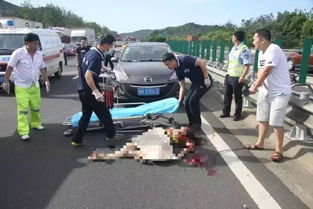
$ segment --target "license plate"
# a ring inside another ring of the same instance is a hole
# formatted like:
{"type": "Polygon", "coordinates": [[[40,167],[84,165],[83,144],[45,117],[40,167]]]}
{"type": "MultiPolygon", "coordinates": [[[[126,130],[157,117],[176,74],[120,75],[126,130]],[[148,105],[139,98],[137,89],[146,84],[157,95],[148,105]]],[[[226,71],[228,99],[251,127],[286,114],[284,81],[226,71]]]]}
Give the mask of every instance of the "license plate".
{"type": "Polygon", "coordinates": [[[160,93],[160,88],[138,88],[137,90],[138,96],[152,96],[159,95],[160,93]]]}

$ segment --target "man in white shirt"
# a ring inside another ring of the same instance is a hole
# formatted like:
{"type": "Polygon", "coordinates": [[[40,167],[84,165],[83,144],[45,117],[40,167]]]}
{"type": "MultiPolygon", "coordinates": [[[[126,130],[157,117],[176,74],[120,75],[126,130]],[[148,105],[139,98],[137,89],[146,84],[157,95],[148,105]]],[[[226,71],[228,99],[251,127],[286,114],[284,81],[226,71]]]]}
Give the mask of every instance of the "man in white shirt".
{"type": "Polygon", "coordinates": [[[15,91],[17,106],[17,117],[18,125],[17,129],[20,136],[23,141],[27,141],[30,139],[29,134],[29,130],[28,113],[30,109],[30,124],[32,128],[39,130],[45,128],[41,125],[40,110],[41,99],[40,92],[39,79],[41,73],[41,77],[45,82],[46,86],[46,90],[49,91],[50,87],[43,58],[42,53],[37,50],[39,43],[39,35],[32,33],[27,33],[24,38],[25,46],[21,48],[15,50],[9,60],[5,75],[5,79],[3,85],[4,90],[9,93],[10,86],[9,81],[13,70],[14,72],[13,79],[15,86],[15,91]]]}
{"type": "Polygon", "coordinates": [[[260,50],[258,61],[258,65],[259,69],[257,79],[249,89],[250,93],[255,93],[259,89],[257,104],[257,121],[259,121],[259,135],[258,140],[255,144],[247,145],[247,149],[263,149],[265,138],[269,125],[273,126],[276,139],[276,146],[275,151],[272,156],[272,161],[277,162],[283,158],[282,151],[284,132],[283,125],[288,103],[291,93],[291,84],[286,56],[279,46],[270,42],[271,38],[271,35],[269,31],[265,29],[260,29],[255,32],[253,39],[253,43],[256,48],[260,50]]]}

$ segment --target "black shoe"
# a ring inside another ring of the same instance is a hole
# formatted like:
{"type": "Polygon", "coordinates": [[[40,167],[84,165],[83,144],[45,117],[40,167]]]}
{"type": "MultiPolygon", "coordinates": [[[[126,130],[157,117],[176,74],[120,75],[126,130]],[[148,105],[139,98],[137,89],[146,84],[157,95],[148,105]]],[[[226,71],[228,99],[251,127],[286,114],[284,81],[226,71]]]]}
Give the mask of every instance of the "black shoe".
{"type": "Polygon", "coordinates": [[[234,116],[233,119],[233,121],[240,121],[241,120],[241,116],[234,116]]]}
{"type": "Polygon", "coordinates": [[[220,118],[224,118],[229,117],[231,116],[228,114],[224,114],[224,113],[220,115],[220,118]]]}

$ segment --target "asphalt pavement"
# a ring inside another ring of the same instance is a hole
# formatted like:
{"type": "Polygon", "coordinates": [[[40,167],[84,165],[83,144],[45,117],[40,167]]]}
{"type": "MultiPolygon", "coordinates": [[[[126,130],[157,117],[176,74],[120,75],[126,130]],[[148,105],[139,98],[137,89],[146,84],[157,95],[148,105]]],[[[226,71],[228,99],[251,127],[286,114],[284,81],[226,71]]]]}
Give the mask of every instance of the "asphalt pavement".
{"type": "MultiPolygon", "coordinates": [[[[131,209],[183,209],[187,208],[204,209],[220,209],[265,208],[266,204],[278,204],[274,208],[293,208],[297,209],[308,208],[297,196],[292,193],[280,179],[276,176],[257,158],[247,150],[234,134],[212,113],[221,109],[222,100],[216,89],[210,90],[202,101],[203,119],[210,124],[199,133],[199,137],[203,138],[203,143],[196,148],[196,153],[205,157],[210,163],[210,167],[214,172],[209,173],[206,168],[189,166],[184,160],[144,164],[132,159],[120,159],[109,163],[101,162],[88,162],[87,157],[91,152],[98,148],[102,148],[110,152],[114,152],[108,146],[111,142],[105,141],[105,133],[101,131],[90,132],[84,137],[89,145],[80,149],[76,149],[70,146],[71,138],[63,136],[63,132],[66,128],[62,123],[69,116],[80,111],[80,104],[76,90],[77,79],[73,59],[70,59],[61,79],[51,79],[51,93],[46,93],[42,88],[42,106],[41,110],[43,122],[45,129],[41,131],[30,130],[31,142],[22,142],[19,138],[16,131],[16,107],[14,95],[7,96],[1,91],[0,99],[0,209],[7,209],[131,209]],[[223,141],[228,150],[223,149],[218,143],[223,141]],[[261,194],[254,191],[267,191],[261,194]],[[255,180],[247,181],[251,176],[255,180]],[[245,177],[246,171],[249,178],[245,177]]],[[[183,109],[172,116],[181,125],[188,123],[185,113],[183,109]]],[[[123,135],[122,140],[115,143],[117,150],[133,135],[123,135]]]]}

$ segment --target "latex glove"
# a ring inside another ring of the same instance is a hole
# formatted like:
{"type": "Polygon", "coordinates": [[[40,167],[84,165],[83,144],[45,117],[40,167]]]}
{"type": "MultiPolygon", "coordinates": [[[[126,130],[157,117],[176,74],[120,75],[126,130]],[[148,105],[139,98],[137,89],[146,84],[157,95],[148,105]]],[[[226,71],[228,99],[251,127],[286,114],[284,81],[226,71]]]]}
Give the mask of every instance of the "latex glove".
{"type": "Polygon", "coordinates": [[[2,85],[4,91],[8,94],[10,94],[10,83],[8,82],[4,82],[2,85]]]}
{"type": "Polygon", "coordinates": [[[46,91],[49,92],[50,90],[50,82],[49,81],[45,81],[46,91]]]}
{"type": "Polygon", "coordinates": [[[179,100],[179,106],[184,106],[184,100],[182,99],[181,101],[179,98],[178,102],[179,100]]]}
{"type": "Polygon", "coordinates": [[[92,93],[95,97],[95,99],[99,102],[104,102],[104,98],[102,94],[100,93],[98,89],[94,90],[92,93]]]}
{"type": "Polygon", "coordinates": [[[211,80],[209,78],[205,78],[204,81],[204,82],[207,87],[208,88],[211,84],[211,80]]]}
{"type": "Polygon", "coordinates": [[[111,70],[111,69],[107,67],[106,68],[103,64],[102,67],[101,71],[104,72],[110,72],[111,70]]]}

